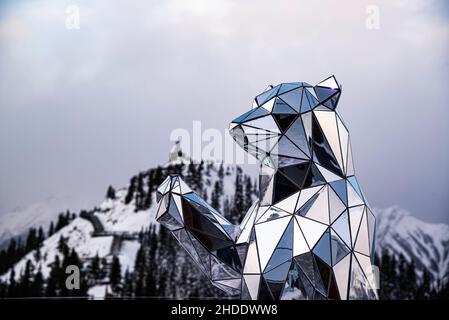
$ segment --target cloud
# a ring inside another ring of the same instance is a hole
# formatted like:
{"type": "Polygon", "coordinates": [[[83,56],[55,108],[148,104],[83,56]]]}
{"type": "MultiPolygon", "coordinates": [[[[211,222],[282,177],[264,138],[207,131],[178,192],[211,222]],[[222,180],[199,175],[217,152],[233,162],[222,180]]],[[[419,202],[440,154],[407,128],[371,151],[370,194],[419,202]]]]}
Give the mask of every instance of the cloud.
{"type": "Polygon", "coordinates": [[[448,72],[448,16],[441,14],[442,1],[349,1],[342,5],[341,1],[225,1],[198,0],[118,1],[48,1],[11,2],[0,18],[0,148],[7,151],[0,156],[0,202],[8,209],[24,202],[37,201],[62,188],[69,193],[81,193],[95,204],[102,198],[106,184],[123,185],[132,173],[164,161],[170,147],[169,134],[175,128],[191,128],[193,120],[202,120],[204,128],[224,129],[230,120],[251,106],[252,98],[269,84],[290,81],[318,82],[333,73],[343,85],[341,111],[351,131],[357,172],[373,205],[384,206],[397,203],[417,213],[433,208],[431,219],[440,220],[447,216],[448,203],[443,190],[448,187],[446,163],[449,159],[449,151],[438,142],[449,133],[446,97],[448,72]],[[65,27],[66,7],[74,4],[80,7],[80,30],[69,30],[65,27]],[[368,30],[365,24],[368,4],[379,7],[380,30],[368,30]],[[440,168],[440,174],[429,173],[429,168],[440,168]],[[29,184],[30,174],[40,183],[29,184]],[[420,184],[435,187],[421,191],[420,184]]]}

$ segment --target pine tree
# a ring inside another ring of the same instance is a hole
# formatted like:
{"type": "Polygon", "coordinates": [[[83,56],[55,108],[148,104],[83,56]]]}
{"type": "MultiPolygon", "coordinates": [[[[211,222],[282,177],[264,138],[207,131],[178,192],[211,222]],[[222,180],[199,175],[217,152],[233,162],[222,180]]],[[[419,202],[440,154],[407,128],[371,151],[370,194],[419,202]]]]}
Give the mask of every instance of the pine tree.
{"type": "Polygon", "coordinates": [[[4,298],[8,297],[8,286],[5,282],[1,281],[0,282],[0,299],[4,299],[4,298]]]}
{"type": "Polygon", "coordinates": [[[146,196],[144,189],[143,174],[139,174],[137,178],[136,195],[136,200],[135,211],[143,210],[144,208],[144,204],[146,196]]]}
{"type": "Polygon", "coordinates": [[[399,282],[399,286],[397,286],[395,291],[396,293],[397,298],[403,300],[407,298],[407,293],[405,293],[402,289],[402,288],[407,287],[407,281],[408,283],[407,276],[407,264],[405,258],[402,254],[400,254],[398,260],[397,278],[399,282]]]}
{"type": "Polygon", "coordinates": [[[192,160],[190,160],[187,171],[187,174],[185,180],[186,183],[193,188],[195,187],[194,185],[196,182],[196,178],[197,172],[196,167],[192,160]]]}
{"type": "Polygon", "coordinates": [[[210,162],[209,163],[208,162],[206,166],[206,170],[205,172],[206,176],[210,177],[211,170],[213,166],[213,164],[214,163],[210,162]]]}
{"type": "MultiPolygon", "coordinates": [[[[136,257],[134,273],[134,282],[135,286],[134,291],[135,296],[143,296],[144,294],[144,284],[143,284],[145,272],[145,249],[143,245],[142,245],[137,252],[136,257]]],[[[143,241],[145,242],[145,235],[143,241]]]]}
{"type": "Polygon", "coordinates": [[[116,199],[116,192],[114,188],[110,185],[107,190],[106,197],[107,199],[111,199],[112,200],[116,199]]]}
{"type": "Polygon", "coordinates": [[[154,262],[150,260],[149,268],[145,280],[145,295],[149,297],[153,297],[157,295],[156,288],[156,279],[155,275],[156,271],[156,266],[154,262]]]}
{"type": "Polygon", "coordinates": [[[231,220],[231,214],[232,216],[231,210],[231,206],[230,201],[228,196],[226,196],[224,201],[223,210],[223,215],[229,220],[231,220]]]}
{"type": "Polygon", "coordinates": [[[35,297],[42,297],[44,294],[44,283],[45,283],[42,272],[40,266],[38,270],[34,276],[34,280],[31,286],[31,292],[30,296],[35,297]]]}
{"type": "Polygon", "coordinates": [[[159,273],[159,285],[156,291],[158,297],[163,297],[167,296],[166,288],[167,286],[167,278],[165,273],[164,272],[160,272],[162,273],[159,273]]]}
{"type": "Polygon", "coordinates": [[[149,173],[147,180],[147,187],[148,191],[144,200],[144,210],[149,209],[152,203],[152,195],[154,190],[153,189],[154,187],[152,181],[151,176],[149,173]]]}
{"type": "Polygon", "coordinates": [[[68,255],[69,253],[69,248],[66,242],[66,239],[61,235],[59,239],[57,248],[60,253],[64,256],[68,255]]]}
{"type": "Polygon", "coordinates": [[[428,270],[424,268],[422,276],[422,280],[420,284],[417,289],[416,299],[424,300],[425,299],[430,299],[431,297],[432,292],[431,283],[431,276],[428,270]]]}
{"type": "Polygon", "coordinates": [[[446,280],[441,286],[439,291],[435,293],[434,292],[433,298],[443,300],[449,300],[449,282],[447,278],[446,280]]]}
{"type": "Polygon", "coordinates": [[[381,258],[378,258],[380,267],[380,283],[379,298],[383,300],[387,300],[396,293],[394,291],[395,289],[395,282],[397,278],[396,271],[396,265],[394,257],[390,256],[385,249],[382,253],[381,258]]]}
{"type": "Polygon", "coordinates": [[[237,167],[236,174],[235,185],[234,204],[231,213],[231,222],[235,223],[239,221],[242,215],[244,215],[244,199],[243,188],[242,173],[242,169],[239,167],[237,167]]]}
{"type": "Polygon", "coordinates": [[[8,290],[8,297],[16,297],[17,295],[17,285],[15,277],[15,272],[14,268],[12,268],[10,273],[8,290]]]}
{"type": "Polygon", "coordinates": [[[39,261],[42,257],[41,256],[41,249],[40,247],[36,249],[35,249],[34,253],[34,257],[35,261],[39,261]]]}
{"type": "Polygon", "coordinates": [[[245,175],[245,193],[243,210],[241,217],[245,216],[243,214],[243,213],[247,213],[246,212],[251,206],[253,202],[253,187],[251,181],[251,177],[245,175]]]}
{"type": "Polygon", "coordinates": [[[90,266],[90,273],[92,277],[95,281],[98,281],[100,278],[100,259],[98,254],[98,252],[92,260],[90,266]]]}
{"type": "Polygon", "coordinates": [[[26,261],[25,269],[21,276],[19,288],[20,296],[28,297],[31,296],[31,291],[33,271],[33,267],[30,259],[26,261]]]}
{"type": "Polygon", "coordinates": [[[130,273],[128,269],[126,269],[124,277],[122,293],[123,298],[124,297],[133,297],[134,293],[133,282],[132,274],[130,273]]]}
{"type": "Polygon", "coordinates": [[[415,265],[413,260],[411,260],[411,262],[406,264],[406,270],[403,289],[405,289],[405,298],[408,299],[413,299],[416,295],[418,290],[415,265]]]}
{"type": "Polygon", "coordinates": [[[0,250],[0,275],[6,272],[27,253],[28,253],[22,245],[19,237],[18,239],[12,238],[9,242],[8,247],[4,250],[0,250]]]}
{"type": "Polygon", "coordinates": [[[72,219],[73,220],[75,217],[75,215],[70,213],[69,209],[68,211],[67,209],[65,216],[65,224],[64,226],[68,225],[72,219]]]}
{"type": "Polygon", "coordinates": [[[133,176],[130,181],[130,185],[129,185],[127,193],[125,197],[125,204],[128,204],[133,200],[135,191],[136,190],[137,178],[136,176],[133,176]]]}
{"type": "Polygon", "coordinates": [[[55,255],[55,260],[52,265],[51,268],[49,276],[47,280],[47,283],[45,295],[47,297],[55,297],[59,296],[60,292],[61,281],[63,281],[62,272],[59,256],[55,255]]]}
{"type": "Polygon", "coordinates": [[[48,237],[51,237],[54,233],[55,232],[54,229],[54,225],[53,220],[50,224],[48,232],[48,237]]]}
{"type": "Polygon", "coordinates": [[[42,244],[45,239],[45,234],[42,227],[39,227],[37,237],[37,246],[35,247],[39,247],[42,244]]]}
{"type": "Polygon", "coordinates": [[[69,256],[66,257],[63,263],[64,267],[63,266],[63,271],[64,283],[67,276],[65,272],[67,266],[71,265],[78,266],[80,274],[80,278],[79,289],[75,289],[69,290],[64,284],[64,293],[69,296],[86,297],[88,290],[87,279],[85,271],[83,268],[83,265],[76,251],[72,249],[69,256]]]}
{"type": "Polygon", "coordinates": [[[201,194],[203,191],[203,176],[204,166],[204,162],[202,159],[199,165],[198,165],[195,177],[195,181],[193,186],[196,191],[201,194]]]}
{"type": "Polygon", "coordinates": [[[64,222],[64,216],[62,212],[58,215],[58,218],[56,224],[54,232],[55,230],[55,232],[59,230],[64,227],[65,223],[64,222]]]}
{"type": "Polygon", "coordinates": [[[156,186],[158,186],[162,183],[165,178],[163,174],[162,169],[159,165],[154,171],[152,175],[153,184],[156,186]]]}
{"type": "Polygon", "coordinates": [[[70,221],[74,219],[75,216],[69,213],[71,212],[67,211],[66,213],[62,213],[62,211],[58,216],[58,217],[54,232],[56,232],[58,231],[70,223],[70,221]]]}
{"type": "Polygon", "coordinates": [[[28,234],[26,241],[25,249],[27,253],[37,247],[37,238],[36,229],[34,228],[30,228],[28,234]]]}
{"type": "Polygon", "coordinates": [[[180,164],[176,166],[176,173],[182,178],[184,178],[185,165],[184,162],[181,162],[180,164]]]}
{"type": "Polygon", "coordinates": [[[253,193],[256,195],[258,195],[258,178],[254,178],[253,187],[253,193]]]}
{"type": "Polygon", "coordinates": [[[220,180],[223,180],[224,176],[224,165],[222,161],[220,164],[220,166],[218,172],[218,176],[220,180]]]}
{"type": "Polygon", "coordinates": [[[212,190],[211,197],[211,206],[215,209],[220,212],[221,210],[220,200],[221,196],[220,191],[220,182],[218,181],[216,181],[214,185],[213,192],[212,190]]]}
{"type": "Polygon", "coordinates": [[[120,262],[117,256],[114,255],[112,261],[112,263],[109,278],[110,278],[110,282],[113,289],[116,290],[119,286],[121,282],[121,267],[120,262]]]}

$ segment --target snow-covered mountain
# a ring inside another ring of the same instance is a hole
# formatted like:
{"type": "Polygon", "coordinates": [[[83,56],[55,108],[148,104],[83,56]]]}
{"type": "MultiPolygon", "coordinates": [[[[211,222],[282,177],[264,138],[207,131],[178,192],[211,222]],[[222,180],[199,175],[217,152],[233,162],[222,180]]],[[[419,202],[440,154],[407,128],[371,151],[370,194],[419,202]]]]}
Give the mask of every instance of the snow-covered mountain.
{"type": "MultiPolygon", "coordinates": [[[[100,209],[93,210],[88,217],[77,217],[66,226],[45,240],[40,248],[38,253],[34,250],[21,259],[14,267],[15,277],[18,281],[29,259],[36,270],[40,269],[44,277],[48,277],[57,255],[62,261],[62,255],[58,249],[58,244],[61,237],[65,239],[67,245],[70,249],[74,248],[82,261],[86,262],[97,256],[101,259],[111,259],[113,255],[118,257],[124,274],[127,270],[133,270],[137,252],[140,246],[137,236],[140,230],[147,228],[154,220],[154,206],[148,210],[135,212],[134,201],[126,205],[124,201],[126,189],[117,191],[115,200],[107,199],[100,205],[100,209]]],[[[89,294],[96,298],[103,298],[105,293],[108,289],[104,284],[90,288],[89,294]]],[[[9,281],[11,270],[0,277],[0,281],[5,282],[9,281]]]]}
{"type": "MultiPolygon", "coordinates": [[[[131,186],[115,191],[115,198],[105,199],[99,207],[91,211],[86,215],[78,217],[69,224],[45,240],[38,255],[34,251],[29,253],[14,266],[15,274],[18,278],[24,269],[27,260],[31,260],[36,269],[40,268],[45,278],[49,272],[56,255],[60,255],[57,248],[59,239],[64,237],[69,248],[74,248],[83,261],[88,261],[98,254],[100,258],[110,259],[113,255],[119,258],[123,273],[127,270],[133,270],[135,260],[140,244],[138,235],[141,231],[146,229],[155,222],[156,208],[156,201],[154,193],[148,193],[151,197],[150,206],[144,209],[139,209],[138,199],[133,197],[131,201],[126,199],[131,186]]],[[[418,269],[427,268],[436,279],[448,278],[449,272],[449,226],[442,224],[430,224],[415,218],[403,209],[395,207],[382,210],[375,210],[377,218],[376,252],[380,253],[385,249],[396,255],[403,254],[408,261],[413,259],[418,269]]],[[[222,208],[226,206],[225,201],[231,201],[235,191],[236,166],[230,165],[223,168],[223,194],[221,198],[222,208]]],[[[202,180],[205,191],[202,196],[210,200],[215,182],[219,180],[220,164],[206,162],[202,180]]],[[[29,215],[37,217],[33,220],[25,215],[12,216],[1,224],[3,230],[13,229],[23,224],[29,226],[34,223],[39,224],[41,220],[37,218],[41,213],[45,217],[46,213],[39,211],[37,207],[35,211],[31,210],[29,215]]],[[[147,192],[148,184],[151,175],[149,171],[141,174],[144,178],[141,182],[140,188],[147,192]]],[[[95,296],[99,290],[104,292],[104,287],[93,287],[89,292],[95,296]]],[[[7,281],[10,275],[10,270],[0,277],[0,280],[7,281]]],[[[183,162],[178,159],[164,167],[183,162]]],[[[186,161],[184,170],[187,170],[188,163],[186,161]]]]}
{"type": "Polygon", "coordinates": [[[56,219],[59,213],[68,210],[78,210],[74,206],[75,201],[72,197],[62,196],[59,195],[50,197],[40,202],[38,202],[24,206],[20,206],[12,210],[12,211],[0,214],[0,248],[8,240],[13,237],[20,236],[27,232],[30,227],[39,227],[48,228],[50,222],[56,219]]]}
{"type": "MultiPolygon", "coordinates": [[[[45,240],[37,255],[36,250],[29,253],[14,265],[15,277],[18,281],[29,259],[32,263],[34,270],[40,269],[44,277],[48,277],[53,263],[57,254],[61,260],[62,256],[58,249],[58,243],[61,236],[65,239],[67,245],[70,249],[74,248],[82,261],[89,261],[97,255],[101,259],[111,260],[113,256],[117,256],[120,262],[122,273],[133,270],[137,252],[140,246],[139,237],[140,232],[149,228],[150,224],[155,224],[157,229],[158,225],[155,221],[157,207],[155,193],[152,194],[152,205],[144,210],[137,210],[136,197],[127,203],[126,198],[130,185],[116,191],[114,199],[107,198],[96,208],[85,215],[81,215],[72,221],[66,226],[45,240]]],[[[218,179],[220,164],[208,163],[209,169],[204,171],[203,182],[206,192],[203,196],[210,199],[214,184],[218,179]]],[[[236,166],[225,166],[223,179],[224,195],[221,200],[223,206],[227,195],[233,195],[236,171],[236,166]]],[[[103,284],[90,289],[88,293],[100,299],[107,289],[103,284]]],[[[15,216],[10,216],[12,226],[20,225],[21,215],[15,216]]],[[[11,270],[0,276],[0,281],[9,282],[11,270]]],[[[35,219],[37,225],[48,220],[47,215],[41,219],[35,219]]],[[[179,160],[167,164],[163,167],[180,164],[179,160]]],[[[31,215],[39,215],[42,211],[37,211],[31,215]]],[[[6,227],[10,220],[4,220],[6,227]]],[[[184,163],[186,172],[188,163],[184,163]]],[[[145,185],[147,185],[147,179],[145,179],[145,185]]]]}
{"type": "Polygon", "coordinates": [[[425,267],[431,274],[435,280],[445,280],[449,279],[449,226],[445,224],[434,224],[425,222],[414,217],[407,211],[396,206],[391,207],[383,210],[375,210],[377,220],[376,239],[376,250],[379,255],[384,249],[397,256],[402,254],[407,261],[413,260],[418,271],[422,271],[425,267]]]}

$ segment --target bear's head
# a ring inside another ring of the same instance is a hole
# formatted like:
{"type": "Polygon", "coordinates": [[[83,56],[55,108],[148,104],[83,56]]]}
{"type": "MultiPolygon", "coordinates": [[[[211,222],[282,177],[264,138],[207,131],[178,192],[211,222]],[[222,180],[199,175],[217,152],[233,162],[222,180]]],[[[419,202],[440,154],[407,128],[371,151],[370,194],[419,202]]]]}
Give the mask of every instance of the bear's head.
{"type": "Polygon", "coordinates": [[[348,152],[349,134],[341,118],[336,109],[341,93],[341,87],[333,75],[314,86],[304,82],[284,83],[274,86],[270,86],[255,98],[252,109],[233,120],[230,126],[230,133],[238,144],[246,151],[257,158],[263,165],[273,168],[281,168],[312,162],[341,177],[345,177],[348,169],[348,152]]]}

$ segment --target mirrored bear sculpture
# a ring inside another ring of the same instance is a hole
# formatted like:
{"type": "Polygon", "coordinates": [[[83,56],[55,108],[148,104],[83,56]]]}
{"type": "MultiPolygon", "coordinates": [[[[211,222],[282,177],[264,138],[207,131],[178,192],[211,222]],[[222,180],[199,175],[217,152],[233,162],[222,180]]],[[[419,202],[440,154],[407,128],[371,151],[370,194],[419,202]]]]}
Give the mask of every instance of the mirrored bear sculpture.
{"type": "Polygon", "coordinates": [[[269,88],[255,98],[253,108],[234,120],[230,126],[230,133],[239,145],[260,161],[259,198],[250,208],[240,225],[234,225],[198,196],[177,176],[169,176],[158,189],[159,208],[156,219],[172,233],[214,285],[232,295],[238,295],[243,299],[377,299],[377,294],[369,282],[374,248],[375,218],[368,206],[354,173],[349,133],[336,109],[342,89],[333,76],[313,86],[303,82],[285,83],[269,88]]]}

